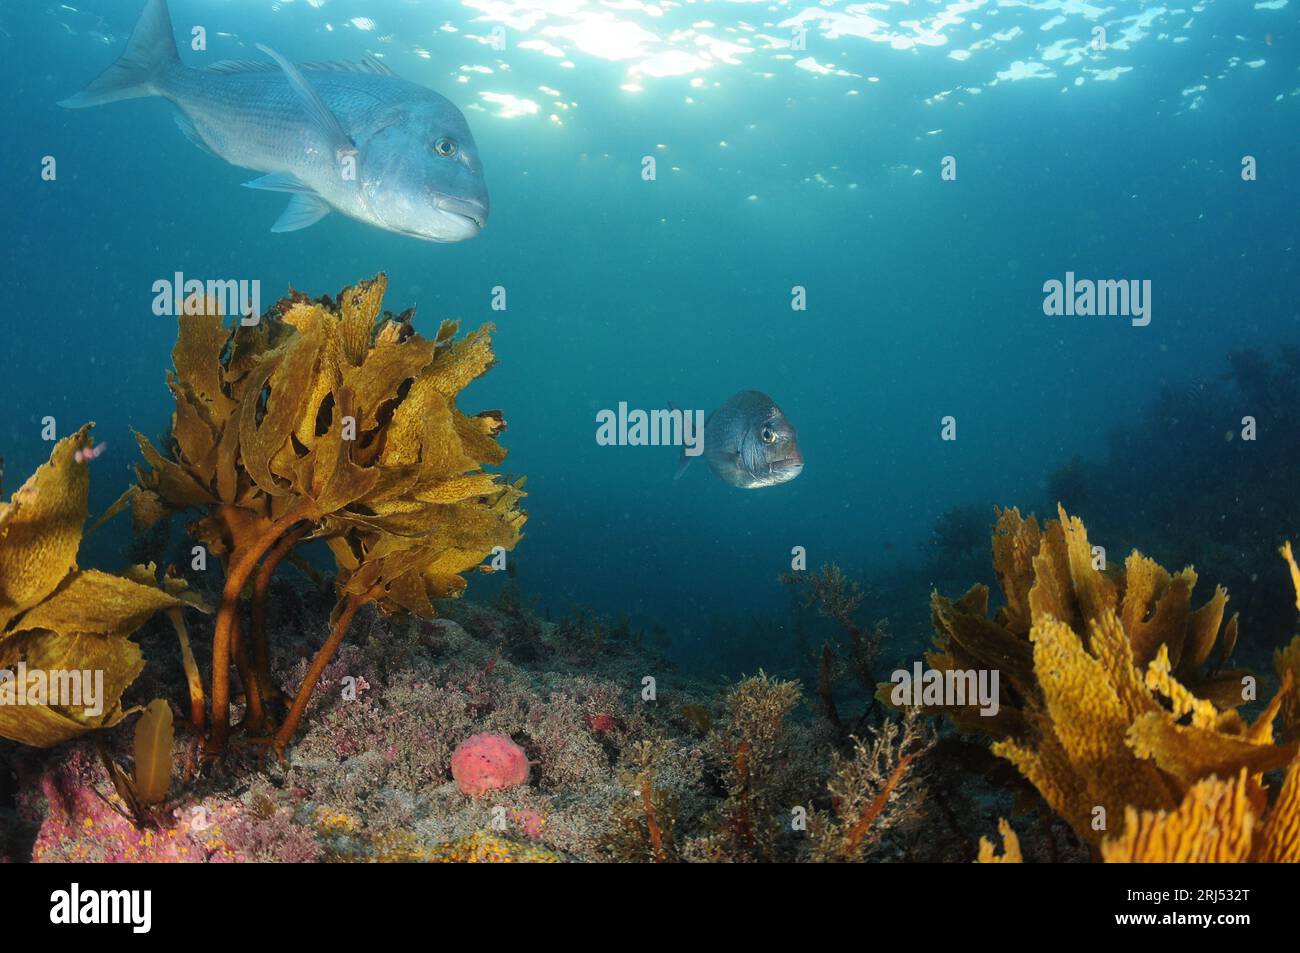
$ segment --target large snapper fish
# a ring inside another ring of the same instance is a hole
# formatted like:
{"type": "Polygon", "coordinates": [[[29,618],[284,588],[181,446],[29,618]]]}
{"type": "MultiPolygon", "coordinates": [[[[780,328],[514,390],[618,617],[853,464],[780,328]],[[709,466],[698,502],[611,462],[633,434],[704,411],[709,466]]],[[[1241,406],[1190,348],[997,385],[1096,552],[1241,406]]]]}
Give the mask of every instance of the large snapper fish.
{"type": "Polygon", "coordinates": [[[177,124],[190,141],[233,165],[267,173],[246,186],[290,194],[289,204],[271,231],[286,232],[308,227],[333,209],[375,227],[430,241],[453,242],[475,237],[488,221],[489,200],[476,144],[462,112],[440,94],[397,77],[387,66],[370,56],[359,64],[325,63],[294,65],[266,46],[257,46],[272,62],[225,61],[203,69],[188,68],[180,61],[166,0],[148,0],[122,57],[80,92],[60,104],[74,109],[133,98],[159,96],[177,106],[177,124]]]}

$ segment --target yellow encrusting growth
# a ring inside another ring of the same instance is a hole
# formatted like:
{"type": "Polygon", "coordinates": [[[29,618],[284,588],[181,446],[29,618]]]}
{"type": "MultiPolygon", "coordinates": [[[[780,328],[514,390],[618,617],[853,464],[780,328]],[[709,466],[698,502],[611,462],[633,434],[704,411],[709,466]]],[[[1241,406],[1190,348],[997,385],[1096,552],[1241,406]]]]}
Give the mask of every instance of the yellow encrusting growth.
{"type": "Polygon", "coordinates": [[[316,812],[315,821],[321,831],[327,834],[354,834],[360,829],[360,821],[356,817],[349,813],[337,811],[324,807],[319,807],[316,812]]]}
{"type": "Polygon", "coordinates": [[[561,863],[566,859],[560,854],[542,847],[503,838],[484,831],[479,831],[461,839],[429,847],[421,845],[410,835],[389,836],[380,843],[376,861],[383,863],[561,863]]]}

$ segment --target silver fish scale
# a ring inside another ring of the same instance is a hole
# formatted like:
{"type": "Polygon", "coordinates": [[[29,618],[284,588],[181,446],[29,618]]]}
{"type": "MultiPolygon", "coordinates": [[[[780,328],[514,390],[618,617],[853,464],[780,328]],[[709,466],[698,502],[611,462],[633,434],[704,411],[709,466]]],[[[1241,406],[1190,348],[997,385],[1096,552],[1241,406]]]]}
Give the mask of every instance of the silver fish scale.
{"type": "MultiPolygon", "coordinates": [[[[337,157],[327,151],[323,138],[310,124],[303,104],[282,72],[262,71],[234,73],[178,67],[166,71],[157,81],[158,92],[186,114],[207,144],[219,156],[232,164],[259,171],[275,171],[292,168],[308,183],[337,175],[337,157]]],[[[381,111],[429,91],[395,77],[340,71],[316,70],[303,74],[352,139],[359,138],[374,127],[381,111]]]]}

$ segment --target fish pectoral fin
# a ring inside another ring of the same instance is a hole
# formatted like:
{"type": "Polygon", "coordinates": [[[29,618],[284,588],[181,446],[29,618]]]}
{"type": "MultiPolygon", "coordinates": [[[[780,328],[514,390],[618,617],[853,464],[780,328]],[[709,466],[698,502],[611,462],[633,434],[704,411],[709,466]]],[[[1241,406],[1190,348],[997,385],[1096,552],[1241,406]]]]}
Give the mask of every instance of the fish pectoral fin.
{"type": "Polygon", "coordinates": [[[248,188],[291,193],[288,205],[270,230],[277,233],[294,231],[309,227],[331,211],[329,203],[293,173],[281,171],[271,173],[241,184],[248,188]]]}
{"type": "Polygon", "coordinates": [[[356,147],[351,138],[342,127],[337,117],[307,80],[299,69],[274,50],[262,44],[257,44],[257,48],[275,60],[285,74],[291,87],[301,102],[313,126],[325,139],[336,154],[355,153],[356,147]]]}
{"type": "Polygon", "coordinates": [[[677,468],[673,478],[675,480],[681,479],[690,465],[693,458],[686,455],[684,447],[679,456],[677,468]]]}
{"type": "MultiPolygon", "coordinates": [[[[674,481],[682,478],[693,459],[686,454],[686,448],[684,445],[679,453],[677,468],[673,477],[674,481]]],[[[667,405],[670,411],[676,411],[677,409],[671,401],[667,401],[667,405]]]]}
{"type": "Polygon", "coordinates": [[[241,184],[246,188],[271,191],[316,194],[314,190],[291,172],[274,172],[241,184]]]}
{"type": "Polygon", "coordinates": [[[299,192],[292,195],[286,208],[271,228],[271,232],[278,233],[294,231],[309,227],[329,213],[331,209],[327,202],[314,192],[299,192]]]}

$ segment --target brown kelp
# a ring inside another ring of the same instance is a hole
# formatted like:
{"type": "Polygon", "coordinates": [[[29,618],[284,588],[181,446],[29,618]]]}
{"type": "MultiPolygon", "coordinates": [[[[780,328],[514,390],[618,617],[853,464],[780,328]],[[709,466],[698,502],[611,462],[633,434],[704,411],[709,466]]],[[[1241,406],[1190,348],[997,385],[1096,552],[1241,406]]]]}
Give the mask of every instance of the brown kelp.
{"type": "MultiPolygon", "coordinates": [[[[1225,780],[1213,775],[1193,785],[1174,810],[1140,811],[1132,807],[1125,808],[1123,831],[1101,841],[1100,854],[1105,863],[1300,863],[1300,757],[1291,763],[1272,803],[1260,776],[1243,768],[1225,780]]],[[[991,842],[981,837],[979,863],[1022,863],[1018,837],[1005,819],[998,821],[1006,852],[999,856],[991,842]]]]}
{"type": "MultiPolygon", "coordinates": [[[[1089,543],[1083,523],[1060,510],[1060,519],[1042,527],[1011,509],[1000,514],[993,540],[993,558],[1006,604],[990,619],[987,589],[978,586],[957,602],[933,597],[937,650],[927,657],[936,669],[998,669],[1001,675],[1001,709],[995,717],[982,717],[969,709],[947,708],[958,727],[995,736],[994,752],[1012,762],[1082,839],[1100,848],[1113,819],[1126,818],[1130,840],[1145,842],[1134,825],[1157,823],[1137,818],[1182,816],[1180,805],[1211,796],[1202,782],[1282,769],[1296,757],[1300,742],[1277,743],[1272,725],[1292,689],[1292,679],[1279,661],[1280,691],[1252,723],[1235,710],[1250,698],[1255,679],[1247,673],[1220,671],[1236,640],[1235,619],[1223,624],[1228,594],[1220,587],[1206,604],[1193,610],[1190,602],[1197,575],[1190,567],[1172,575],[1136,551],[1126,559],[1123,573],[1107,569],[1103,552],[1089,543]],[[1220,641],[1219,662],[1204,668],[1220,641]]],[[[1192,805],[1183,813],[1204,813],[1192,805]]]]}
{"type": "Polygon", "coordinates": [[[155,612],[166,611],[178,622],[183,605],[204,606],[177,580],[166,580],[161,588],[154,578],[154,566],[136,566],[120,575],[78,568],[76,561],[88,508],[89,479],[87,463],[93,444],[89,424],[55,444],[47,463],[39,467],[7,503],[0,502],[0,668],[12,676],[0,683],[0,692],[24,695],[20,705],[14,697],[0,705],[0,736],[36,747],[48,747],[93,730],[118,724],[125,715],[120,697],[143,669],[142,652],[131,637],[155,612]],[[100,684],[84,685],[88,674],[100,684]],[[85,693],[88,687],[99,696],[94,700],[85,693]]]}
{"type": "MultiPolygon", "coordinates": [[[[1042,686],[1034,664],[1033,627],[1050,619],[1063,624],[1088,644],[1090,629],[1110,617],[1131,649],[1135,666],[1146,667],[1165,647],[1174,675],[1197,696],[1228,708],[1241,704],[1241,671],[1223,671],[1221,667],[1236,645],[1236,616],[1223,623],[1228,595],[1220,586],[1206,604],[1193,610],[1190,596],[1198,578],[1191,567],[1173,575],[1135,550],[1120,567],[1106,564],[1104,553],[1093,550],[1081,521],[1064,514],[1041,527],[1035,517],[1023,518],[1015,508],[999,512],[992,540],[993,565],[1005,604],[990,617],[988,586],[976,585],[956,601],[935,593],[931,598],[936,647],[925,658],[938,671],[1000,670],[1000,696],[997,716],[987,717],[963,706],[945,709],[959,729],[1000,739],[1022,736],[1027,730],[1027,709],[1042,700],[1042,686]],[[1213,664],[1207,666],[1217,644],[1219,651],[1213,664]]],[[[882,686],[878,697],[887,702],[891,685],[882,686]]]]}
{"type": "Polygon", "coordinates": [[[190,305],[181,316],[168,385],[177,404],[165,453],[138,435],[146,466],[137,467],[138,483],[128,494],[138,528],[171,511],[197,510],[201,515],[187,526],[192,538],[225,562],[226,578],[213,636],[209,757],[223,754],[230,729],[230,666],[233,660],[248,701],[243,728],[283,754],[307,706],[313,688],[361,606],[374,602],[382,612],[433,616],[433,600],[457,595],[466,587],[465,574],[496,549],[513,549],[526,517],[518,507],[524,480],[508,481],[484,468],[502,463],[506,452],[496,440],[506,424],[497,410],[468,416],[455,405],[459,392],[493,364],[489,325],[459,339],[457,322],[444,321],[433,339],[422,338],[411,325],[411,313],[380,312],[387,278],[382,273],[329,299],[291,293],[254,323],[228,326],[217,308],[190,305]],[[279,695],[269,668],[264,608],[271,575],[301,542],[324,539],[335,559],[337,597],[328,638],[314,658],[285,718],[276,725],[270,702],[279,695]],[[252,582],[251,633],[243,634],[239,610],[242,592],[252,582]]]}
{"type": "Polygon", "coordinates": [[[170,705],[163,699],[154,699],[135,722],[133,747],[134,769],[129,773],[113,760],[106,745],[101,741],[98,747],[102,764],[126,809],[123,813],[140,829],[144,829],[155,818],[151,810],[166,800],[172,778],[173,717],[170,705]]]}
{"type": "Polygon", "coordinates": [[[1199,782],[1189,790],[1176,810],[1155,812],[1126,809],[1124,831],[1102,842],[1101,852],[1105,862],[1300,862],[1300,758],[1292,762],[1270,808],[1266,789],[1258,775],[1251,775],[1245,767],[1225,780],[1213,776],[1199,782]]]}

